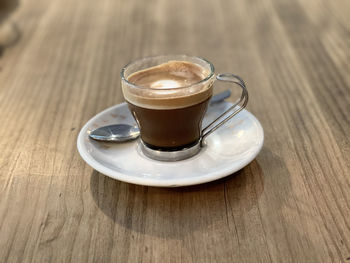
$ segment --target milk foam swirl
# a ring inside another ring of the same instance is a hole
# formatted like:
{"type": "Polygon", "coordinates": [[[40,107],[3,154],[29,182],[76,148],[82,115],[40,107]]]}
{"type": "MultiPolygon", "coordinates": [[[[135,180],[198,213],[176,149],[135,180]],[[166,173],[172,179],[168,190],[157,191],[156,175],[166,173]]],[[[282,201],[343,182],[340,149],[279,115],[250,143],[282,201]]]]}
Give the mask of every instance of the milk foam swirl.
{"type": "Polygon", "coordinates": [[[123,93],[126,100],[134,105],[145,108],[156,109],[173,109],[187,107],[201,102],[212,96],[212,79],[203,82],[202,80],[209,76],[209,71],[203,67],[194,63],[183,61],[168,61],[168,62],[132,73],[127,79],[129,83],[125,82],[122,83],[123,93]]]}

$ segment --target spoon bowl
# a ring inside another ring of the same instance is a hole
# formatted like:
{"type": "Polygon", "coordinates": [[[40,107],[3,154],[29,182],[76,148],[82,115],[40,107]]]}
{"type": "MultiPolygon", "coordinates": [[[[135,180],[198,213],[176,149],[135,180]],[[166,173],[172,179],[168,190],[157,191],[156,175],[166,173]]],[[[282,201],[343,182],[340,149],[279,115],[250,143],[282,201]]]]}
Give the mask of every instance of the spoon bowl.
{"type": "Polygon", "coordinates": [[[139,129],[136,125],[134,126],[126,124],[117,124],[113,125],[105,126],[95,129],[89,134],[90,138],[100,141],[104,141],[123,142],[133,140],[139,137],[140,133],[139,129]]]}

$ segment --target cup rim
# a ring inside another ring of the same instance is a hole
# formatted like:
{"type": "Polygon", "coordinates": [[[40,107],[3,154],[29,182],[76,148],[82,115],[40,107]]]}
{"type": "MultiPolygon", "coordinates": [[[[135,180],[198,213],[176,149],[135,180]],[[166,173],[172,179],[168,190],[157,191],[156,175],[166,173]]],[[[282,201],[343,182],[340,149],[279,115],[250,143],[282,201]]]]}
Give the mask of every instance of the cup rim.
{"type": "Polygon", "coordinates": [[[149,87],[139,86],[127,80],[124,75],[125,74],[125,70],[130,66],[143,60],[147,60],[152,59],[164,57],[174,57],[193,58],[201,60],[209,65],[210,69],[210,72],[207,77],[199,81],[186,86],[174,87],[164,88],[164,90],[174,90],[188,88],[199,84],[204,83],[209,80],[213,77],[215,73],[215,69],[213,64],[209,61],[208,60],[201,57],[196,56],[182,55],[159,55],[157,56],[150,56],[138,59],[136,59],[130,62],[123,67],[120,74],[121,74],[121,79],[129,85],[135,88],[145,89],[152,90],[158,90],[157,88],[153,88],[149,87]]]}

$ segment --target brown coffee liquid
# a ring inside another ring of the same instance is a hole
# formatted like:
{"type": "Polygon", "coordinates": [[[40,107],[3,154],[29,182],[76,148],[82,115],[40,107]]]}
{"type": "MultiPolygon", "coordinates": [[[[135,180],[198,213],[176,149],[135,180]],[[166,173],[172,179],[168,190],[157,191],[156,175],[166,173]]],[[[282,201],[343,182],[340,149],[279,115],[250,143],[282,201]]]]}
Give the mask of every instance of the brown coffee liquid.
{"type": "Polygon", "coordinates": [[[123,93],[125,98],[134,117],[138,123],[140,128],[142,141],[149,147],[153,149],[171,151],[178,150],[195,145],[200,140],[202,120],[206,111],[209,100],[212,94],[211,82],[203,83],[199,83],[209,75],[208,71],[201,66],[193,63],[182,61],[171,61],[159,65],[135,72],[128,77],[128,81],[138,87],[123,87],[123,93]]]}
{"type": "Polygon", "coordinates": [[[196,144],[200,138],[202,121],[204,115],[207,109],[209,99],[200,103],[185,108],[162,110],[142,108],[129,103],[129,107],[132,113],[137,120],[139,125],[143,142],[152,149],[159,150],[166,150],[170,151],[179,150],[183,148],[190,147],[196,144]]]}

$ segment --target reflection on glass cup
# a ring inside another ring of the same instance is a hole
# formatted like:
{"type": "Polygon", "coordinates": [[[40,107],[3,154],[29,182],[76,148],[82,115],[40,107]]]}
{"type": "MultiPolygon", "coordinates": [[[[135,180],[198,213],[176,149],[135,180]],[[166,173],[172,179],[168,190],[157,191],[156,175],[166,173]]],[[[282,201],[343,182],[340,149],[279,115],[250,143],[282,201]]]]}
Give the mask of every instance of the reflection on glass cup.
{"type": "Polygon", "coordinates": [[[208,61],[201,58],[182,55],[170,55],[145,58],[130,63],[123,68],[121,73],[123,94],[135,119],[139,126],[141,134],[141,148],[144,154],[153,159],[165,161],[175,161],[188,158],[198,153],[203,145],[204,138],[218,128],[244,108],[248,101],[248,94],[244,83],[239,77],[232,74],[220,74],[215,77],[214,66],[208,61]],[[206,112],[209,101],[213,93],[213,84],[216,79],[234,83],[242,88],[241,98],[227,111],[220,116],[212,123],[202,130],[202,121],[206,112]]]}

